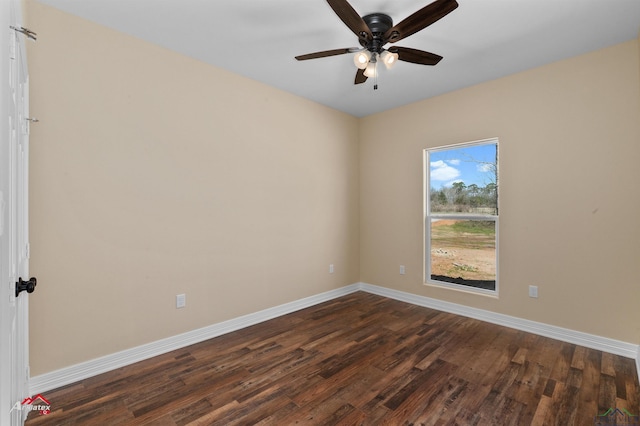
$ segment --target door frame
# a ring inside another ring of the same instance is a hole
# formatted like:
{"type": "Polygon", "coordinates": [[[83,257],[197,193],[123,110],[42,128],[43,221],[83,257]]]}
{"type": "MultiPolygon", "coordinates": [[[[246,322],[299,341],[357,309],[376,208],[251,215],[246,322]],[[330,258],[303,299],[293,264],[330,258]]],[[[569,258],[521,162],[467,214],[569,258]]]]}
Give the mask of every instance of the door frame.
{"type": "Polygon", "coordinates": [[[28,296],[22,294],[16,298],[15,283],[19,277],[28,279],[29,266],[28,225],[28,144],[29,140],[28,79],[25,36],[14,29],[23,27],[22,14],[22,2],[18,0],[0,1],[0,79],[2,85],[0,105],[0,424],[21,425],[29,412],[22,409],[22,402],[29,396],[28,337],[28,296]],[[13,92],[10,79],[19,83],[13,92]]]}

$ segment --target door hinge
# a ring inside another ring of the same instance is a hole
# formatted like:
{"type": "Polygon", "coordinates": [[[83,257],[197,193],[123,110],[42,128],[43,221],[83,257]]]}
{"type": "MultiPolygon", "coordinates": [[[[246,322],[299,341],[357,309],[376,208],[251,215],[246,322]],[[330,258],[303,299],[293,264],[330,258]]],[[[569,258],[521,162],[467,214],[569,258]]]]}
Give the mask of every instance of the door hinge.
{"type": "Polygon", "coordinates": [[[33,117],[28,117],[24,119],[23,134],[26,135],[30,135],[30,129],[31,123],[38,123],[40,119],[33,117]]]}
{"type": "Polygon", "coordinates": [[[18,27],[10,26],[11,29],[24,35],[29,39],[36,41],[37,39],[37,34],[27,28],[23,27],[18,27]]]}
{"type": "Polygon", "coordinates": [[[11,33],[10,39],[11,37],[10,44],[10,53],[9,51],[10,58],[11,60],[15,60],[16,56],[16,37],[15,33],[11,33]]]}
{"type": "Polygon", "coordinates": [[[25,247],[25,257],[26,259],[30,259],[30,245],[28,242],[25,247]]]}

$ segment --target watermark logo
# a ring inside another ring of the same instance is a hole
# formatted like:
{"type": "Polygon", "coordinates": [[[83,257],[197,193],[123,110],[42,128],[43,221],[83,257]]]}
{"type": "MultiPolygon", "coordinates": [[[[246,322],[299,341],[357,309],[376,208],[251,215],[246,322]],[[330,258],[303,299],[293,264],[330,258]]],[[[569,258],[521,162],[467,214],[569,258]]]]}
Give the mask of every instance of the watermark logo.
{"type": "Polygon", "coordinates": [[[40,394],[39,394],[32,398],[28,397],[23,400],[22,403],[16,402],[11,411],[15,410],[22,411],[39,411],[43,415],[49,414],[51,411],[51,405],[49,401],[40,394]]]}
{"type": "Polygon", "coordinates": [[[632,414],[625,408],[620,409],[618,408],[610,408],[604,413],[596,416],[594,422],[594,426],[608,426],[612,425],[621,426],[640,426],[640,416],[632,414]]]}

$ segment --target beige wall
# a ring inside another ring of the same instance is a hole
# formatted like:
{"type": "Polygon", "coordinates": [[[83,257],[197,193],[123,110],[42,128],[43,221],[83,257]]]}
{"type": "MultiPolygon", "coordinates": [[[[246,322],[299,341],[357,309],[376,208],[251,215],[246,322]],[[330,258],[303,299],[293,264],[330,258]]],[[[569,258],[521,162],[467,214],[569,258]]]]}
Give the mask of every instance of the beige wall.
{"type": "Polygon", "coordinates": [[[322,106],[29,1],[28,27],[38,29],[38,42],[29,46],[33,114],[41,121],[31,129],[31,273],[39,278],[38,292],[31,297],[31,375],[36,375],[357,282],[359,278],[357,119],[322,106]],[[186,292],[187,308],[175,309],[175,295],[186,292]],[[335,274],[328,274],[329,263],[335,264],[335,274]]]}
{"type": "Polygon", "coordinates": [[[640,93],[638,40],[629,42],[362,119],[360,151],[360,189],[361,281],[628,342],[640,344],[640,201],[638,185],[640,158],[640,93]],[[500,139],[500,262],[499,266],[500,294],[498,299],[423,285],[422,153],[425,148],[495,137],[500,139]],[[528,298],[528,285],[539,286],[539,299],[528,298]],[[398,275],[398,265],[407,265],[407,275],[398,275]]]}
{"type": "Polygon", "coordinates": [[[639,276],[640,212],[637,183],[640,160],[640,39],[360,120],[57,11],[28,0],[28,24],[38,32],[38,42],[29,46],[33,114],[42,121],[32,127],[31,190],[32,273],[39,278],[38,292],[31,298],[31,358],[32,376],[360,281],[640,344],[639,276]],[[500,138],[501,177],[500,260],[500,299],[495,299],[423,285],[422,191],[422,149],[496,136],[500,138]],[[175,294],[187,293],[187,308],[175,310],[175,294]],[[540,297],[536,300],[526,297],[528,284],[539,285],[540,297]],[[398,265],[407,265],[407,275],[399,276],[398,265]],[[328,274],[328,263],[336,264],[336,274],[328,274]]]}

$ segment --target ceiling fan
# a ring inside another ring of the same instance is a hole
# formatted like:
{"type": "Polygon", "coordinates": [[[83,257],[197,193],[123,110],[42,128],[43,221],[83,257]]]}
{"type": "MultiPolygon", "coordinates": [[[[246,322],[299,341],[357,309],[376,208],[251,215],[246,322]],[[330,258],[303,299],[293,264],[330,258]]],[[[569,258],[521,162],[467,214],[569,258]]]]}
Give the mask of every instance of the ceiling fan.
{"type": "MultiPolygon", "coordinates": [[[[420,50],[397,46],[392,46],[385,50],[384,46],[388,43],[394,43],[423,29],[447,15],[458,7],[456,0],[437,0],[414,13],[394,26],[391,16],[381,13],[373,13],[361,17],[346,0],[327,0],[331,7],[338,16],[357,37],[362,48],[347,48],[330,50],[301,55],[294,57],[299,61],[351,53],[356,53],[353,60],[358,68],[355,78],[354,84],[362,84],[370,77],[377,77],[377,63],[382,61],[389,69],[397,60],[424,65],[435,65],[441,60],[443,56],[420,50]]],[[[373,89],[377,89],[376,83],[373,89]]]]}

